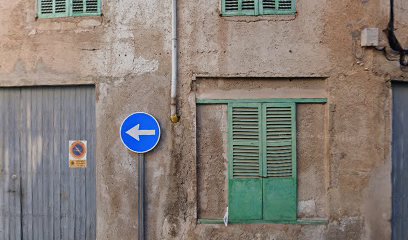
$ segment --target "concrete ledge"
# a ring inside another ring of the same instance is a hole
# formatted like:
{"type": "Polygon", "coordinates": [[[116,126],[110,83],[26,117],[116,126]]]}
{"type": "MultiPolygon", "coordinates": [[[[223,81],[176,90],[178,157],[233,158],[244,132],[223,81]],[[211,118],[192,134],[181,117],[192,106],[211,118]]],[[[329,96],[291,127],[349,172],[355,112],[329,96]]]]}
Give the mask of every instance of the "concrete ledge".
{"type": "Polygon", "coordinates": [[[272,103],[286,103],[290,102],[299,103],[327,103],[327,98],[296,98],[278,99],[274,98],[268,99],[209,99],[197,98],[196,101],[197,104],[226,104],[236,102],[245,102],[250,103],[255,102],[255,103],[259,102],[272,103]]]}
{"type": "MultiPolygon", "coordinates": [[[[306,218],[308,219],[302,218],[304,219],[298,219],[295,221],[278,221],[258,220],[243,220],[229,221],[228,224],[287,224],[308,225],[325,225],[329,223],[328,219],[322,218],[306,218]]],[[[224,223],[223,219],[198,219],[197,222],[199,224],[224,224],[224,223]]]]}

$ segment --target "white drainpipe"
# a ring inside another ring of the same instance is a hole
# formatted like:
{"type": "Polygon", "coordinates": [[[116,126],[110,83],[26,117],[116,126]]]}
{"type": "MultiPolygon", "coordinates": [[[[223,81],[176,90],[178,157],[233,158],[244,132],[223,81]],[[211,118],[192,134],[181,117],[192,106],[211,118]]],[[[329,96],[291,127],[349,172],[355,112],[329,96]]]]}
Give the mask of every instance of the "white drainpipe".
{"type": "Polygon", "coordinates": [[[171,114],[170,118],[173,123],[177,123],[179,121],[179,117],[177,114],[177,92],[178,70],[178,50],[177,29],[177,0],[172,0],[172,69],[171,90],[171,107],[170,105],[171,114]]]}

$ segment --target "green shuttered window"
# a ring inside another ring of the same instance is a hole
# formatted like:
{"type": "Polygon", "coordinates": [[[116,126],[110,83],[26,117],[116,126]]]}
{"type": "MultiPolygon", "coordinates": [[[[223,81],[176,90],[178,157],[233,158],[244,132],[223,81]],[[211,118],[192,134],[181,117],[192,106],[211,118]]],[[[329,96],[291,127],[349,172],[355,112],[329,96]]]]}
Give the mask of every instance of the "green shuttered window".
{"type": "Polygon", "coordinates": [[[94,16],[101,15],[101,0],[38,0],[38,16],[41,18],[54,18],[59,17],[80,16],[94,16]]]}
{"type": "Polygon", "coordinates": [[[222,16],[237,16],[248,15],[252,16],[263,15],[288,15],[296,13],[296,0],[222,0],[222,16]]]}
{"type": "Polygon", "coordinates": [[[232,221],[245,220],[292,221],[296,220],[297,212],[297,184],[296,161],[296,111],[295,103],[230,103],[229,108],[229,208],[229,216],[232,221]]]}

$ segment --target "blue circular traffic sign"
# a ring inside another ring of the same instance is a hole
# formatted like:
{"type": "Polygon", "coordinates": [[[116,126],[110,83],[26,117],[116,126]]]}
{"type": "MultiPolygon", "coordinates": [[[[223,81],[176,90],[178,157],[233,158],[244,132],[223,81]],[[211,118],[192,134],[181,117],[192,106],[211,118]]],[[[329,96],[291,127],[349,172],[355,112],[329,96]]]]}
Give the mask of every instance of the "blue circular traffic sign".
{"type": "Polygon", "coordinates": [[[158,143],[160,139],[160,128],[159,124],[155,118],[151,115],[143,112],[136,112],[127,117],[123,122],[120,129],[120,133],[121,139],[124,145],[130,150],[137,153],[145,153],[151,151],[158,143]]]}

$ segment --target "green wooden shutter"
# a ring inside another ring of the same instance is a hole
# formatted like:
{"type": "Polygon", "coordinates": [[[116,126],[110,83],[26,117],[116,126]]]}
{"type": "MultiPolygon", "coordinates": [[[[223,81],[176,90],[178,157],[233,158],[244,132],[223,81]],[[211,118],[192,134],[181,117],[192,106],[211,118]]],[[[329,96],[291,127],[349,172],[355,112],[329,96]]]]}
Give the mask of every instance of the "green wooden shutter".
{"type": "Polygon", "coordinates": [[[101,0],[38,0],[38,16],[41,18],[51,18],[73,16],[93,16],[101,14],[101,0]]]}
{"type": "Polygon", "coordinates": [[[60,17],[64,17],[68,15],[68,1],[66,0],[38,0],[38,13],[39,17],[44,18],[60,17]]]}
{"type": "Polygon", "coordinates": [[[258,0],[222,0],[222,14],[225,16],[250,15],[257,15],[258,13],[258,0]]]}
{"type": "Polygon", "coordinates": [[[258,0],[260,1],[259,6],[259,11],[260,15],[276,15],[283,14],[281,15],[295,14],[296,12],[296,0],[258,0]]]}
{"type": "Polygon", "coordinates": [[[293,103],[265,103],[262,108],[264,129],[265,129],[263,136],[264,142],[264,153],[263,160],[264,164],[263,171],[263,216],[264,220],[273,220],[277,221],[288,220],[296,220],[297,214],[297,184],[296,161],[296,105],[293,103]]]}
{"type": "Polygon", "coordinates": [[[251,103],[233,103],[228,105],[229,131],[229,213],[230,220],[241,220],[262,219],[262,180],[260,176],[262,172],[262,159],[261,128],[261,104],[251,103]]]}
{"type": "Polygon", "coordinates": [[[101,11],[99,10],[101,9],[100,0],[72,0],[72,15],[75,16],[79,16],[96,15],[100,15],[101,11]]]}

